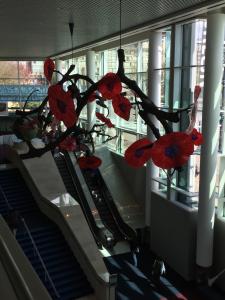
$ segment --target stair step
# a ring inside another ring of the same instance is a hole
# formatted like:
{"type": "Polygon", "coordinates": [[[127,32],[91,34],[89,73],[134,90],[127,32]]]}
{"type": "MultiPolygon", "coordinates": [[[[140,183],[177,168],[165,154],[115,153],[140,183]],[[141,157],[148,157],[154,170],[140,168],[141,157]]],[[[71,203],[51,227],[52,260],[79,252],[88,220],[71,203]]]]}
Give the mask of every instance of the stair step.
{"type": "MultiPolygon", "coordinates": [[[[25,220],[37,247],[41,257],[60,295],[60,300],[70,300],[79,298],[93,292],[93,291],[79,264],[75,258],[65,239],[60,231],[55,224],[41,213],[38,207],[18,170],[10,170],[0,171],[0,183],[2,186],[10,206],[19,211],[25,220]]],[[[34,268],[48,290],[53,299],[57,299],[58,300],[50,283],[45,281],[45,271],[38,256],[34,255],[34,251],[32,243],[22,224],[17,233],[16,238],[24,252],[27,256],[34,268]]],[[[3,196],[0,192],[0,213],[4,212],[7,216],[8,207],[3,196]]]]}
{"type": "MultiPolygon", "coordinates": [[[[38,236],[38,235],[36,236],[32,234],[31,234],[36,244],[37,243],[48,244],[53,242],[58,243],[59,243],[59,241],[58,236],[49,236],[49,237],[45,235],[43,236],[38,236]]],[[[30,243],[30,239],[28,236],[28,235],[23,238],[18,238],[18,236],[17,235],[17,240],[19,240],[20,244],[24,245],[24,246],[29,244],[30,243]]],[[[60,242],[63,243],[63,241],[60,242]]]]}

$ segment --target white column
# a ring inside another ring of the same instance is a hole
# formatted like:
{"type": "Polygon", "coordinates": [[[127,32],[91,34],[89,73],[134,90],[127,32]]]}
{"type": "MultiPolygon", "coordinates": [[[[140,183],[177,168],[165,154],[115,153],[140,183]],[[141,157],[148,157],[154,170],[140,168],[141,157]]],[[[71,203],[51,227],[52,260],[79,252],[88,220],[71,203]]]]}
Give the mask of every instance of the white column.
{"type": "MultiPolygon", "coordinates": [[[[148,71],[148,94],[149,98],[154,102],[156,106],[160,106],[161,90],[161,70],[154,70],[162,67],[161,57],[162,53],[162,32],[151,32],[149,38],[149,48],[148,71]]],[[[150,227],[151,219],[150,221],[151,205],[151,191],[156,187],[156,183],[152,179],[152,177],[158,177],[158,168],[154,166],[154,165],[150,160],[146,167],[146,188],[145,211],[145,225],[150,227]]],[[[149,128],[147,128],[147,136],[152,142],[156,139],[149,128]]],[[[159,124],[156,118],[152,116],[152,121],[157,128],[159,124]]]]}
{"type": "MultiPolygon", "coordinates": [[[[61,60],[57,60],[59,59],[55,60],[55,69],[60,72],[62,73],[62,67],[63,61],[61,60]]],[[[59,74],[57,72],[55,78],[56,82],[60,81],[62,78],[63,77],[59,74]]]]}
{"type": "Polygon", "coordinates": [[[218,13],[208,15],[206,49],[205,72],[204,86],[203,105],[202,131],[204,138],[204,143],[201,150],[201,164],[200,177],[199,200],[197,232],[197,248],[196,261],[197,265],[204,268],[208,268],[212,265],[213,249],[213,235],[214,227],[215,205],[216,170],[217,162],[218,140],[218,128],[220,109],[220,103],[222,87],[223,61],[224,36],[225,22],[225,15],[218,13]]]}
{"type": "MultiPolygon", "coordinates": [[[[95,81],[95,52],[91,50],[87,52],[86,56],[86,60],[87,76],[88,76],[93,80],[95,81]]],[[[87,114],[88,130],[90,130],[94,124],[96,119],[95,116],[96,105],[95,102],[93,102],[87,104],[87,114]]]]}

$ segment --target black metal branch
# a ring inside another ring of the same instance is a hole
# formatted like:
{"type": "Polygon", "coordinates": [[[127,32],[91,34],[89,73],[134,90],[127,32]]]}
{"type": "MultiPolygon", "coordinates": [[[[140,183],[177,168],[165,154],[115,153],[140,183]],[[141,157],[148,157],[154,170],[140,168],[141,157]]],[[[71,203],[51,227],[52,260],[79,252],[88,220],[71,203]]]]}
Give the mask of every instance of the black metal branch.
{"type": "Polygon", "coordinates": [[[111,140],[112,140],[118,137],[118,135],[112,136],[106,135],[104,135],[109,137],[104,141],[102,143],[104,144],[111,140]]]}
{"type": "Polygon", "coordinates": [[[47,103],[48,99],[48,95],[43,101],[39,107],[35,108],[35,109],[30,111],[16,110],[16,115],[17,115],[24,117],[22,116],[26,117],[25,116],[34,114],[38,113],[38,114],[42,112],[47,103]]]}
{"type": "MultiPolygon", "coordinates": [[[[175,112],[167,112],[159,109],[142,91],[138,86],[136,82],[125,76],[124,69],[124,64],[125,58],[123,49],[118,49],[119,66],[117,74],[123,84],[135,93],[142,101],[135,102],[138,106],[140,116],[151,129],[156,138],[160,138],[159,129],[155,127],[150,118],[151,114],[155,116],[161,123],[167,133],[173,130],[168,122],[179,122],[179,114],[189,109],[189,108],[179,110],[175,112]]],[[[62,79],[56,85],[62,85],[69,80],[72,83],[70,89],[73,95],[77,100],[76,115],[78,119],[82,109],[88,104],[88,100],[92,93],[98,90],[99,81],[95,83],[92,79],[85,75],[75,74],[70,75],[76,66],[71,65],[68,71],[64,75],[57,71],[54,71],[62,75],[62,79]],[[76,84],[81,79],[87,81],[90,85],[85,92],[80,93],[80,92],[76,84]]],[[[108,138],[105,142],[116,137],[112,137],[101,132],[95,130],[95,126],[89,133],[75,124],[74,126],[69,128],[64,132],[53,142],[51,142],[41,149],[34,148],[30,142],[27,142],[29,147],[29,153],[20,156],[24,158],[32,156],[40,156],[46,152],[53,149],[69,135],[72,133],[76,136],[83,134],[90,137],[90,142],[94,152],[94,142],[91,133],[96,132],[97,134],[107,136],[108,138]]],[[[48,101],[48,95],[43,101],[40,106],[32,111],[27,112],[23,111],[16,111],[16,114],[22,117],[36,113],[41,117],[41,114],[48,101]]],[[[105,107],[102,97],[96,95],[96,98],[101,106],[105,107]]],[[[44,129],[49,122],[48,117],[44,119],[45,122],[44,129]]],[[[109,111],[107,107],[107,117],[109,113],[109,111]]],[[[106,124],[99,124],[98,126],[103,126],[106,124]]]]}
{"type": "Polygon", "coordinates": [[[94,124],[92,128],[91,127],[90,131],[86,132],[89,134],[96,132],[95,128],[100,127],[102,127],[106,125],[104,124],[94,124]]]}
{"type": "MultiPolygon", "coordinates": [[[[166,132],[170,132],[172,130],[170,125],[166,122],[168,121],[173,122],[178,122],[179,120],[179,114],[176,112],[166,112],[158,109],[156,105],[149,99],[147,95],[144,94],[137,84],[136,81],[130,79],[125,75],[124,70],[124,63],[125,59],[124,50],[119,48],[118,53],[119,66],[118,69],[117,74],[120,78],[121,82],[122,82],[127,85],[130,89],[134,91],[142,101],[140,104],[145,111],[152,114],[156,116],[156,117],[162,124],[165,129],[166,132]]],[[[148,122],[147,125],[149,125],[148,122]]]]}
{"type": "Polygon", "coordinates": [[[42,130],[44,131],[51,122],[52,120],[51,119],[52,115],[53,115],[51,111],[49,111],[47,116],[44,121],[43,128],[42,130]]]}
{"type": "Polygon", "coordinates": [[[62,77],[65,75],[63,74],[59,71],[57,70],[55,70],[52,72],[60,74],[62,77]]]}
{"type": "MultiPolygon", "coordinates": [[[[111,136],[107,134],[106,134],[103,132],[95,130],[93,130],[90,132],[88,133],[97,133],[97,135],[102,135],[100,136],[109,137],[104,141],[102,142],[103,144],[110,140],[115,139],[113,138],[119,137],[117,135],[113,136],[111,136]]],[[[101,124],[100,126],[102,126],[101,124]]]]}
{"type": "Polygon", "coordinates": [[[70,80],[70,73],[75,69],[75,65],[70,65],[70,66],[67,72],[65,73],[67,74],[64,74],[62,79],[58,82],[59,85],[63,85],[64,82],[65,84],[65,82],[70,80]]]}
{"type": "Polygon", "coordinates": [[[159,129],[155,127],[155,126],[151,120],[151,118],[150,114],[145,112],[146,111],[141,110],[140,109],[139,114],[141,117],[145,122],[151,129],[154,135],[157,139],[159,139],[161,135],[160,134],[159,129]]]}
{"type": "Polygon", "coordinates": [[[106,117],[110,116],[109,115],[109,109],[110,108],[106,107],[107,111],[106,117]]]}
{"type": "Polygon", "coordinates": [[[25,102],[23,107],[23,111],[25,111],[26,106],[31,96],[37,91],[40,91],[37,89],[32,91],[31,92],[28,96],[25,102]]]}
{"type": "Polygon", "coordinates": [[[85,75],[78,74],[74,74],[70,76],[69,77],[69,78],[74,80],[75,84],[78,80],[84,80],[91,84],[94,84],[94,81],[89,77],[85,75]]]}

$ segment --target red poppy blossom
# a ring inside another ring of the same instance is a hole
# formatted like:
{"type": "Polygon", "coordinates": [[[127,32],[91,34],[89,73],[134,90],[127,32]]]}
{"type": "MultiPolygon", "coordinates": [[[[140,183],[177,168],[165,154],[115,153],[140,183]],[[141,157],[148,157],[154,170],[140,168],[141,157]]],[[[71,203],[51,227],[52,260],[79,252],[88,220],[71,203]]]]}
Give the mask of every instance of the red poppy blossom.
{"type": "Polygon", "coordinates": [[[115,95],[119,95],[121,93],[122,89],[122,85],[119,77],[117,74],[113,73],[109,72],[111,73],[107,73],[99,82],[98,86],[98,90],[102,95],[102,97],[108,99],[112,99],[115,95]]]}
{"type": "Polygon", "coordinates": [[[96,169],[100,166],[102,162],[101,159],[95,156],[85,156],[87,157],[82,157],[78,158],[78,160],[77,161],[81,169],[96,169]]]}
{"type": "Polygon", "coordinates": [[[98,112],[96,112],[96,117],[106,125],[107,125],[107,127],[111,128],[116,126],[110,122],[112,121],[110,119],[106,117],[102,114],[98,112]]]}
{"type": "Polygon", "coordinates": [[[152,148],[151,155],[152,153],[152,159],[155,165],[161,168],[165,169],[176,168],[180,167],[185,164],[194,150],[194,143],[190,140],[190,136],[185,133],[181,132],[173,132],[165,135],[159,138],[154,144],[152,148]]]}
{"type": "Polygon", "coordinates": [[[97,97],[95,92],[93,92],[88,98],[88,102],[92,102],[96,100],[96,96],[97,97]]]}
{"type": "Polygon", "coordinates": [[[114,96],[112,101],[112,105],[115,113],[119,116],[127,121],[129,120],[130,116],[130,111],[132,106],[129,100],[126,98],[120,95],[116,95],[118,96],[114,96]]]}
{"type": "Polygon", "coordinates": [[[47,80],[50,81],[51,81],[54,69],[55,69],[55,65],[53,60],[49,58],[47,58],[44,63],[44,74],[47,80]]]}
{"type": "Polygon", "coordinates": [[[77,145],[76,146],[76,141],[74,137],[70,136],[68,136],[59,144],[59,148],[60,150],[73,151],[75,150],[77,145]]]}
{"type": "Polygon", "coordinates": [[[196,101],[198,99],[201,92],[201,87],[198,85],[196,85],[194,91],[194,101],[196,101]]]}
{"type": "Polygon", "coordinates": [[[125,159],[128,164],[133,167],[136,168],[143,166],[151,157],[151,148],[152,142],[148,139],[146,137],[135,142],[128,147],[125,152],[125,159]]]}
{"type": "Polygon", "coordinates": [[[198,146],[202,144],[203,144],[203,137],[201,133],[196,130],[198,129],[194,128],[190,135],[191,137],[191,139],[194,145],[198,146]]]}
{"type": "Polygon", "coordinates": [[[65,126],[70,127],[72,127],[75,123],[77,119],[73,100],[70,92],[65,92],[61,86],[59,85],[54,85],[50,87],[49,86],[48,92],[50,109],[56,118],[57,119],[64,122],[65,126]]]}

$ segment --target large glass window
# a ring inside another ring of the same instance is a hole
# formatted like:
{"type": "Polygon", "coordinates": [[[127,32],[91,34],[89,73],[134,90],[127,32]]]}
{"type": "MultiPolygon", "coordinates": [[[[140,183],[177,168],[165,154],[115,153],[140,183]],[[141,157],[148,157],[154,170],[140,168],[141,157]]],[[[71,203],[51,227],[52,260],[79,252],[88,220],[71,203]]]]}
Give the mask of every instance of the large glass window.
{"type": "Polygon", "coordinates": [[[46,97],[47,93],[47,87],[48,87],[43,71],[43,61],[0,61],[0,102],[7,104],[9,111],[14,111],[14,109],[22,108],[28,96],[32,93],[27,104],[26,109],[30,109],[38,106],[40,102],[46,97]]]}

